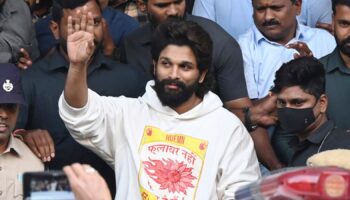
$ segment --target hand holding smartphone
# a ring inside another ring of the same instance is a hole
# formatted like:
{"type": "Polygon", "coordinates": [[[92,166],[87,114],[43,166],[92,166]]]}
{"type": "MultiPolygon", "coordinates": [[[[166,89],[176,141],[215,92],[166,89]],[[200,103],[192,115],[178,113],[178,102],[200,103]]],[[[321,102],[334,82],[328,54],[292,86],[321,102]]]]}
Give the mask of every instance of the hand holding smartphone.
{"type": "Polygon", "coordinates": [[[71,189],[66,175],[61,171],[46,171],[42,172],[28,172],[23,174],[23,190],[24,198],[22,199],[29,200],[75,200],[74,195],[71,189]]]}

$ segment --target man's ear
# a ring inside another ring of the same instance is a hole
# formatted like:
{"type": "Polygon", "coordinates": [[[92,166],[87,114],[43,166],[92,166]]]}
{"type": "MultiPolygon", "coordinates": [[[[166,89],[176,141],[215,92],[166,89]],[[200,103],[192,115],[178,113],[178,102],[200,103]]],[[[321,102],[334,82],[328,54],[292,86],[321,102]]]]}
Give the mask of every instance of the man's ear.
{"type": "Polygon", "coordinates": [[[50,28],[53,35],[56,40],[60,39],[60,31],[58,23],[52,20],[50,22],[50,28]]]}
{"type": "Polygon", "coordinates": [[[319,99],[320,107],[320,111],[321,113],[325,113],[327,111],[328,103],[328,97],[324,94],[322,94],[319,99]]]}
{"type": "Polygon", "coordinates": [[[296,0],[294,4],[295,8],[296,6],[297,12],[298,17],[301,13],[302,4],[302,0],[296,0]]]}
{"type": "Polygon", "coordinates": [[[203,83],[204,80],[207,74],[208,70],[205,70],[201,73],[199,81],[200,84],[203,83]]]}

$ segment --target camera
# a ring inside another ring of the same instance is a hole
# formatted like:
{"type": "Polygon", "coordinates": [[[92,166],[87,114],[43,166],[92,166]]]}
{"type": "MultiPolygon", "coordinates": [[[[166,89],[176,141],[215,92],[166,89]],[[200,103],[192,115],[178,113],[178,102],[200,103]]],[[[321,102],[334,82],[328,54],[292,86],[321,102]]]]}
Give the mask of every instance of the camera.
{"type": "Polygon", "coordinates": [[[71,189],[67,178],[65,174],[61,171],[45,171],[43,172],[28,172],[23,174],[23,188],[24,200],[74,200],[74,195],[71,189]]]}

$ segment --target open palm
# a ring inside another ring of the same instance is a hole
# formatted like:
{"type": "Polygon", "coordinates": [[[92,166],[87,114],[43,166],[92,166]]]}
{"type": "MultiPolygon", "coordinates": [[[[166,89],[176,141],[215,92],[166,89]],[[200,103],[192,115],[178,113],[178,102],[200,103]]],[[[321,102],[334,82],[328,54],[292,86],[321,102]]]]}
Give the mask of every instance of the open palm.
{"type": "Polygon", "coordinates": [[[68,54],[70,62],[75,63],[85,63],[90,60],[90,58],[94,50],[94,36],[90,33],[83,31],[78,31],[68,36],[67,43],[68,54]]]}
{"type": "Polygon", "coordinates": [[[67,40],[67,44],[68,56],[71,63],[83,64],[85,65],[90,59],[94,51],[94,38],[93,29],[94,31],[93,23],[93,19],[90,13],[86,14],[86,10],[84,8],[83,11],[80,15],[80,11],[78,11],[79,18],[74,19],[74,26],[73,24],[73,20],[71,16],[68,17],[68,22],[67,29],[68,35],[67,40]]]}

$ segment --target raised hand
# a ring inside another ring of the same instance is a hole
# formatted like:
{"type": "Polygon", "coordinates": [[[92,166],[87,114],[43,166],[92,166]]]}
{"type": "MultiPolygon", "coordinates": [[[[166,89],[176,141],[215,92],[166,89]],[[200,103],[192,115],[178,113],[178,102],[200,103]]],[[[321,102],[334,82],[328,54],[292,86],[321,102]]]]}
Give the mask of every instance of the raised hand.
{"type": "Polygon", "coordinates": [[[68,17],[67,32],[68,35],[67,40],[67,44],[68,56],[71,64],[78,66],[87,66],[90,60],[95,48],[94,41],[94,21],[91,13],[86,11],[86,7],[84,7],[82,13],[79,9],[77,12],[77,18],[72,19],[72,15],[68,17]]]}

